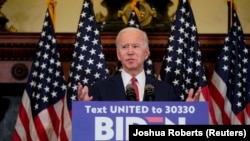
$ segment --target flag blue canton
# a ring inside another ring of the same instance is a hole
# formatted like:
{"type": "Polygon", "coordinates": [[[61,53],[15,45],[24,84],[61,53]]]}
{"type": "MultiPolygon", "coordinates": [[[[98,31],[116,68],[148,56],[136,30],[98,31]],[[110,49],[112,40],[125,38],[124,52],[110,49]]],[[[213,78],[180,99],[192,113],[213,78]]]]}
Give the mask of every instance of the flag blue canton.
{"type": "Polygon", "coordinates": [[[77,84],[79,81],[82,85],[91,86],[97,81],[102,79],[106,79],[109,75],[108,69],[107,69],[104,55],[102,51],[103,49],[101,43],[100,36],[95,19],[94,11],[93,10],[93,6],[90,0],[84,0],[83,5],[78,25],[78,28],[74,45],[74,50],[73,54],[71,67],[70,71],[68,87],[68,92],[67,96],[69,109],[71,110],[71,101],[77,100],[77,84]]]}
{"type": "Polygon", "coordinates": [[[166,51],[160,72],[161,81],[165,81],[173,85],[177,94],[179,95],[182,100],[186,99],[188,92],[190,88],[194,88],[196,90],[200,87],[207,85],[207,82],[204,67],[202,61],[202,57],[201,52],[199,48],[199,45],[197,29],[195,21],[192,10],[188,1],[184,0],[180,0],[177,9],[172,26],[171,25],[171,30],[166,51]]]}
{"type": "Polygon", "coordinates": [[[60,60],[60,56],[57,47],[57,42],[56,40],[53,26],[49,12],[47,9],[40,38],[34,59],[31,68],[26,89],[31,102],[31,106],[33,117],[34,117],[42,111],[58,102],[60,100],[64,98],[66,90],[66,86],[62,66],[60,60]]]}
{"type": "Polygon", "coordinates": [[[232,110],[236,115],[240,112],[246,107],[247,103],[250,103],[250,71],[249,56],[248,52],[244,38],[244,34],[239,20],[237,14],[235,10],[233,10],[233,24],[229,32],[227,37],[225,39],[225,43],[220,55],[219,54],[218,63],[215,70],[217,73],[225,83],[227,87],[227,91],[226,95],[232,106],[232,110]]]}
{"type": "MultiPolygon", "coordinates": [[[[129,27],[133,27],[141,29],[141,26],[138,18],[134,10],[132,10],[129,17],[127,25],[129,27]]],[[[136,6],[139,10],[139,2],[137,2],[136,6]]]]}

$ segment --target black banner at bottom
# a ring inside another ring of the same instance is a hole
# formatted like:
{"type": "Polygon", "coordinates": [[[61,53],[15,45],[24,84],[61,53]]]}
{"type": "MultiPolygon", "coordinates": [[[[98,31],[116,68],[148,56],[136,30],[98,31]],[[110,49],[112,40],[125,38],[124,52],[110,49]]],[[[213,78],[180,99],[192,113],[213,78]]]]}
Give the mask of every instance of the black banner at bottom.
{"type": "Polygon", "coordinates": [[[136,141],[144,139],[154,139],[158,141],[162,140],[171,139],[192,139],[206,141],[218,141],[222,139],[228,139],[240,141],[249,141],[250,139],[250,125],[129,125],[129,141],[136,141]]]}

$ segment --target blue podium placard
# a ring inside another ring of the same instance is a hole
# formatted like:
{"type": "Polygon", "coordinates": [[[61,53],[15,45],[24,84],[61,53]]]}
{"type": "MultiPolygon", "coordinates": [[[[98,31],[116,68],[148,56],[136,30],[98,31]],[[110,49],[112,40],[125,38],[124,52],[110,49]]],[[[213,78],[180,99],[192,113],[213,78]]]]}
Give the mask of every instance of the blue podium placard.
{"type": "Polygon", "coordinates": [[[128,140],[128,133],[129,125],[133,125],[137,124],[142,125],[151,125],[149,124],[160,125],[208,125],[209,121],[208,108],[208,102],[144,102],[122,101],[110,102],[112,101],[96,101],[84,102],[74,101],[72,104],[72,141],[99,141],[103,140],[116,141],[120,140],[121,141],[128,140]]]}

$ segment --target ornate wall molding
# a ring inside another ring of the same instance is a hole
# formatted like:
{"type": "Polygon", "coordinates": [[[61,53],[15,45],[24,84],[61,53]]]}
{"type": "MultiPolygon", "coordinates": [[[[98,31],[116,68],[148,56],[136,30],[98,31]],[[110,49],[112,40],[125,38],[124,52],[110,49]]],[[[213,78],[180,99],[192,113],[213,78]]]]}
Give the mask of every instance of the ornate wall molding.
{"type": "MultiPolygon", "coordinates": [[[[40,37],[40,33],[0,33],[0,65],[4,67],[0,69],[1,70],[0,75],[5,83],[11,82],[15,82],[24,83],[27,78],[19,75],[24,74],[27,76],[27,68],[22,64],[24,64],[29,68],[35,54],[35,49],[37,46],[40,37]],[[21,67],[15,67],[17,66],[23,66],[21,67]],[[16,68],[18,70],[12,70],[16,68]],[[22,70],[23,67],[26,70],[22,70]],[[10,75],[9,77],[7,73],[10,75]]],[[[224,44],[224,40],[227,34],[199,34],[200,47],[207,72],[208,78],[210,78],[220,51],[224,44]]],[[[155,72],[158,73],[159,71],[163,56],[165,52],[168,41],[169,33],[148,33],[149,39],[149,43],[151,54],[151,58],[155,65],[155,72]]],[[[66,73],[69,69],[73,51],[73,46],[75,38],[75,33],[57,33],[56,35],[61,58],[66,73]]],[[[101,32],[101,41],[103,46],[103,50],[111,73],[113,75],[116,65],[117,58],[116,60],[115,38],[117,33],[111,32],[101,32]]],[[[250,53],[250,34],[246,34],[245,38],[248,49],[250,53]]],[[[67,79],[67,73],[66,76],[67,79]]]]}
{"type": "MultiPolygon", "coordinates": [[[[0,33],[0,61],[3,60],[32,60],[34,55],[35,49],[39,40],[40,33],[0,33]]],[[[217,55],[222,47],[223,47],[224,41],[226,34],[200,34],[199,37],[200,45],[202,54],[205,61],[215,61],[213,56],[217,55]]],[[[169,34],[165,33],[148,33],[150,48],[153,61],[161,61],[163,55],[168,41],[169,34]]],[[[70,61],[73,50],[73,45],[75,38],[75,33],[59,33],[56,34],[59,50],[60,48],[61,57],[62,61],[70,61]]],[[[116,60],[115,51],[115,37],[117,33],[113,33],[106,32],[101,34],[101,40],[104,50],[107,61],[112,61],[116,60]]],[[[246,34],[245,39],[247,44],[247,48],[250,49],[250,34],[246,34]]]]}

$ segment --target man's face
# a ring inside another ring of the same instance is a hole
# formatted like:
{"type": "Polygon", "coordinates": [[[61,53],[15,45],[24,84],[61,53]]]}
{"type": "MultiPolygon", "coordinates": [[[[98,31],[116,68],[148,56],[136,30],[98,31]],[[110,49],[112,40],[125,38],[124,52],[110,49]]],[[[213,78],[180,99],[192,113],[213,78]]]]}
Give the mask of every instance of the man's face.
{"type": "Polygon", "coordinates": [[[126,31],[122,33],[121,34],[119,40],[119,44],[117,47],[117,56],[120,61],[121,61],[123,69],[124,69],[128,72],[132,71],[134,72],[138,72],[142,71],[143,68],[144,70],[144,61],[148,58],[149,54],[149,49],[144,43],[144,41],[142,33],[137,31],[126,31]]]}

